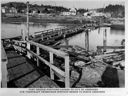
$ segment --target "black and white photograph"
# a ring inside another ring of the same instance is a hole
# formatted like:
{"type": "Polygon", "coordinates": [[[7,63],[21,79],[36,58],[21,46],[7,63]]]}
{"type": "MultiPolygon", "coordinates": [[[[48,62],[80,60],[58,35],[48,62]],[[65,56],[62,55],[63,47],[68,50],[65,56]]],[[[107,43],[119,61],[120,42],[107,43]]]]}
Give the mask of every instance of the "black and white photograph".
{"type": "Polygon", "coordinates": [[[88,88],[125,88],[125,40],[125,1],[121,0],[82,0],[23,0],[2,0],[1,3],[1,88],[44,88],[88,88]]]}

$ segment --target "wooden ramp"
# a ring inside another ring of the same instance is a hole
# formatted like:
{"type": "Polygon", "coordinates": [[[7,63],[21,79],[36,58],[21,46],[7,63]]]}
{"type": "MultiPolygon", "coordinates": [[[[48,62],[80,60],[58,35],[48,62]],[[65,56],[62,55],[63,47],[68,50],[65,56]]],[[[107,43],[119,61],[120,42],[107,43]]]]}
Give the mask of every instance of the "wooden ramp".
{"type": "Polygon", "coordinates": [[[17,54],[15,51],[6,51],[8,60],[7,68],[8,74],[8,87],[14,88],[18,88],[16,87],[21,88],[58,88],[59,86],[46,75],[45,74],[41,72],[41,74],[38,69],[38,68],[35,67],[30,64],[30,62],[28,62],[27,58],[22,56],[22,55],[17,54]]]}

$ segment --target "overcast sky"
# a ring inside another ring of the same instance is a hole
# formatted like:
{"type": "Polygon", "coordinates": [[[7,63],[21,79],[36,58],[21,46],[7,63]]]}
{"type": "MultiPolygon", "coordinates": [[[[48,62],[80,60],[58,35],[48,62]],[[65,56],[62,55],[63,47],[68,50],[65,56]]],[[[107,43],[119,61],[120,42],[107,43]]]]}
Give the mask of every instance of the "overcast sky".
{"type": "Polygon", "coordinates": [[[55,7],[55,5],[59,6],[63,6],[69,8],[73,8],[71,7],[78,8],[86,8],[91,9],[98,8],[102,8],[110,4],[115,4],[113,5],[118,4],[125,5],[124,0],[2,0],[2,3],[11,2],[13,1],[16,2],[14,1],[19,2],[27,2],[28,1],[33,4],[37,4],[41,5],[39,4],[50,5],[54,5],[55,7]]]}

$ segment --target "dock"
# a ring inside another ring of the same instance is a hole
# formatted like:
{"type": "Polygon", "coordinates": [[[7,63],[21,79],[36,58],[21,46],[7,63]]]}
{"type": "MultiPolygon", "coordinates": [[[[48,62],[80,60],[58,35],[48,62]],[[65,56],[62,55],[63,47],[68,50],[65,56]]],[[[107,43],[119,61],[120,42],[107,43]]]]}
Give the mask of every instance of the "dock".
{"type": "Polygon", "coordinates": [[[98,27],[98,25],[94,23],[95,24],[87,24],[79,26],[75,26],[70,28],[58,28],[46,30],[43,31],[35,32],[34,36],[35,37],[30,39],[36,42],[39,42],[43,44],[48,45],[49,43],[53,44],[54,43],[55,45],[56,41],[57,41],[61,40],[65,38],[67,38],[80,33],[90,31],[88,30],[92,30],[98,27]]]}
{"type": "Polygon", "coordinates": [[[34,67],[34,63],[33,65],[32,62],[30,62],[27,58],[22,55],[18,54],[17,52],[13,50],[8,50],[10,51],[6,51],[7,56],[8,60],[7,66],[8,78],[8,84],[7,84],[8,86],[6,87],[13,88],[59,88],[59,86],[46,75],[42,72],[38,69],[40,68],[34,67]]]}

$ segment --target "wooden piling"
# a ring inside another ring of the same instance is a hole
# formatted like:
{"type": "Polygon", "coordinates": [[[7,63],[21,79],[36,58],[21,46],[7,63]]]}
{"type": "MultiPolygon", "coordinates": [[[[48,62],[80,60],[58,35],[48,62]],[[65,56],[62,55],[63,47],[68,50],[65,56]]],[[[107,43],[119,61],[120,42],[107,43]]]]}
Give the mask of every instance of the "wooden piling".
{"type": "Polygon", "coordinates": [[[86,30],[85,33],[85,48],[88,52],[89,50],[89,30],[86,30]]]}
{"type": "MultiPolygon", "coordinates": [[[[39,57],[40,52],[39,47],[35,47],[37,48],[37,54],[39,57]]],[[[37,57],[37,66],[39,66],[39,59],[37,57]]]]}
{"type": "Polygon", "coordinates": [[[22,28],[21,31],[22,40],[25,41],[25,32],[22,28]]]}
{"type": "Polygon", "coordinates": [[[103,44],[104,48],[103,52],[107,51],[106,50],[107,42],[107,30],[105,28],[105,31],[103,33],[103,44]]]}
{"type": "Polygon", "coordinates": [[[27,2],[27,40],[29,40],[29,2],[27,2]]]}

